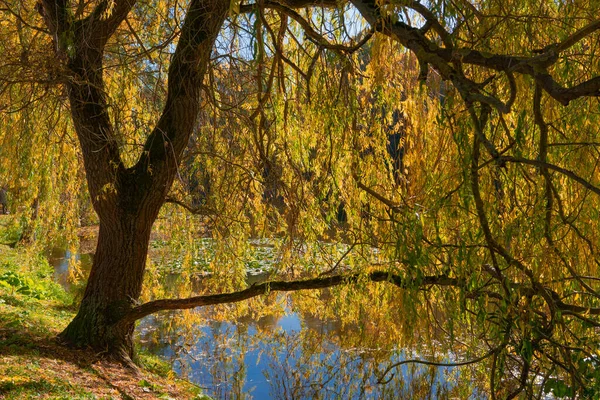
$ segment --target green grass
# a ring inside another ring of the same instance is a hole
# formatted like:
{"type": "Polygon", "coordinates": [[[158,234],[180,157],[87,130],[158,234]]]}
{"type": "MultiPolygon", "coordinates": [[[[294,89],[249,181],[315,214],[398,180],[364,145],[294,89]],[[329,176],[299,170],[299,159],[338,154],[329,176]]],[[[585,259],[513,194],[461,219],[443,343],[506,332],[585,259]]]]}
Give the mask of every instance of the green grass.
{"type": "MultiPolygon", "coordinates": [[[[140,376],[118,364],[112,364],[99,358],[97,354],[89,351],[68,349],[59,345],[54,337],[65,328],[76,312],[76,298],[53,281],[53,270],[44,256],[34,253],[29,249],[0,244],[0,399],[100,399],[155,398],[159,399],[178,398],[208,399],[196,385],[177,379],[169,364],[154,355],[141,353],[139,357],[143,372],[140,376]]],[[[14,229],[7,216],[0,216],[0,238],[11,236],[4,231],[8,228],[14,229]]]]}
{"type": "Polygon", "coordinates": [[[53,271],[45,258],[39,255],[32,256],[25,250],[12,248],[0,244],[0,327],[11,330],[15,330],[35,336],[56,334],[59,329],[65,326],[74,314],[73,296],[63,290],[63,288],[52,280],[53,271]]]}

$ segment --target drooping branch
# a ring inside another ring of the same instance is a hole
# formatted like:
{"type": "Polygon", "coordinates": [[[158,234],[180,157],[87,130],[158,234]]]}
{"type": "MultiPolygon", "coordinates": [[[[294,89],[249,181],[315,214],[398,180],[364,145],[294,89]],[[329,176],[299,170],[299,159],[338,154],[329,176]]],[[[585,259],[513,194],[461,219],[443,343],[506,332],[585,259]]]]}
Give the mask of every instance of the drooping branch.
{"type": "MultiPolygon", "coordinates": [[[[423,31],[400,21],[394,21],[382,14],[379,3],[373,0],[353,0],[352,3],[369,23],[376,30],[397,40],[416,55],[421,64],[430,65],[440,73],[444,80],[451,80],[467,101],[485,103],[504,113],[508,112],[512,103],[513,93],[507,104],[493,96],[483,94],[477,84],[466,77],[459,68],[459,64],[469,64],[507,73],[517,73],[531,76],[551,96],[562,104],[567,105],[577,98],[589,96],[600,97],[600,77],[594,77],[569,88],[563,86],[550,75],[547,69],[557,62],[559,53],[600,29],[600,20],[596,20],[576,32],[563,41],[546,47],[539,54],[529,57],[490,53],[467,48],[454,48],[449,37],[439,22],[427,8],[417,2],[412,2],[408,6],[419,12],[442,37],[445,47],[440,47],[426,36],[423,31]]],[[[512,92],[514,83],[510,82],[512,92]]]]}
{"type": "Polygon", "coordinates": [[[413,1],[408,3],[408,7],[412,9],[422,15],[431,26],[435,32],[439,35],[445,47],[449,49],[453,48],[453,44],[452,39],[449,32],[441,25],[439,21],[431,11],[426,7],[418,1],[413,1]]]}
{"type": "Polygon", "coordinates": [[[355,283],[362,279],[367,279],[373,282],[387,282],[401,288],[419,288],[433,285],[438,286],[445,286],[460,287],[464,286],[464,282],[459,279],[450,277],[446,275],[426,276],[416,279],[404,279],[398,275],[383,271],[377,271],[366,274],[338,275],[304,280],[290,281],[274,281],[255,284],[244,290],[222,294],[206,295],[180,299],[165,299],[152,301],[133,308],[117,323],[124,324],[133,322],[146,316],[160,311],[171,310],[189,309],[203,306],[237,302],[278,291],[285,292],[312,289],[321,289],[346,284],[355,283]]]}
{"type": "MultiPolygon", "coordinates": [[[[134,307],[115,323],[125,325],[160,311],[189,309],[205,306],[238,302],[275,292],[288,292],[329,288],[341,285],[351,284],[364,280],[368,280],[372,282],[386,282],[403,289],[414,289],[434,286],[451,287],[462,289],[466,288],[466,283],[463,279],[451,277],[447,275],[437,275],[406,279],[398,275],[385,271],[376,271],[366,274],[345,274],[303,280],[289,281],[271,281],[253,285],[243,290],[220,294],[204,295],[180,299],[164,299],[156,300],[134,307]]],[[[510,282],[510,287],[520,290],[524,294],[539,295],[546,299],[551,307],[560,310],[565,314],[573,315],[577,317],[588,315],[600,315],[600,308],[578,306],[565,303],[556,292],[540,285],[530,286],[515,282],[510,282]]],[[[467,298],[476,298],[483,295],[497,298],[501,298],[497,293],[476,290],[468,293],[467,298]]],[[[501,280],[506,279],[494,269],[488,268],[488,272],[496,279],[501,280]]],[[[487,358],[490,354],[486,354],[481,359],[487,358]]]]}
{"type": "Polygon", "coordinates": [[[199,215],[203,216],[216,215],[217,211],[205,206],[195,207],[173,197],[168,196],[165,200],[165,203],[169,203],[177,205],[183,208],[193,215],[199,215]]]}
{"type": "MultiPolygon", "coordinates": [[[[349,45],[331,43],[316,31],[308,20],[302,17],[294,8],[298,8],[310,6],[322,6],[322,4],[317,2],[313,4],[306,2],[282,1],[279,2],[266,0],[261,2],[260,6],[278,11],[287,16],[295,20],[302,28],[309,38],[324,48],[335,51],[347,53],[352,53],[356,51],[369,41],[377,29],[373,27],[358,35],[360,38],[355,44],[349,45]]],[[[240,6],[240,12],[247,13],[254,11],[259,4],[245,4],[240,6]]]]}
{"type": "Polygon", "coordinates": [[[362,183],[357,175],[355,174],[352,175],[358,187],[376,199],[380,202],[388,207],[393,210],[397,210],[400,209],[400,205],[397,204],[393,201],[387,198],[371,188],[362,183]]]}
{"type": "Polygon", "coordinates": [[[389,378],[385,379],[386,375],[390,373],[394,369],[406,364],[416,364],[440,367],[457,367],[470,365],[478,363],[501,351],[506,345],[506,343],[502,343],[501,345],[489,351],[483,355],[466,361],[448,362],[439,362],[417,359],[412,359],[400,361],[388,366],[378,378],[378,384],[385,384],[393,379],[394,375],[393,373],[389,378]]]}
{"type": "Polygon", "coordinates": [[[378,31],[394,39],[415,54],[420,64],[424,67],[429,65],[439,72],[443,80],[451,81],[464,99],[470,103],[481,103],[489,105],[504,114],[510,112],[510,106],[497,98],[482,92],[482,85],[477,83],[466,77],[461,66],[462,58],[454,58],[455,51],[447,48],[441,48],[434,42],[426,37],[426,33],[401,21],[397,21],[383,14],[378,2],[371,0],[353,0],[352,3],[371,26],[378,31]]]}
{"type": "MultiPolygon", "coordinates": [[[[599,21],[594,21],[576,32],[562,42],[548,46],[539,53],[531,57],[489,53],[467,48],[454,48],[450,34],[443,27],[434,14],[425,6],[417,1],[410,2],[405,6],[413,9],[425,18],[428,25],[440,35],[444,47],[440,47],[428,37],[423,29],[418,29],[400,21],[392,21],[381,12],[379,3],[369,0],[351,1],[371,26],[371,30],[358,45],[344,50],[353,50],[369,38],[372,31],[378,31],[396,39],[416,55],[425,75],[426,69],[430,66],[437,70],[444,80],[452,81],[465,100],[471,103],[487,104],[502,113],[509,112],[516,98],[517,88],[513,74],[517,73],[531,76],[553,98],[565,105],[575,99],[586,96],[600,96],[600,77],[595,77],[569,88],[561,86],[547,70],[558,61],[558,54],[597,30],[600,25],[599,21]],[[496,96],[484,93],[482,90],[485,85],[474,82],[465,76],[460,65],[469,64],[481,66],[491,70],[505,73],[508,79],[511,94],[506,102],[496,96]]],[[[276,9],[296,20],[302,27],[309,37],[326,48],[341,50],[338,46],[328,42],[316,32],[309,22],[300,16],[293,8],[298,8],[300,3],[264,1],[260,6],[276,9]]],[[[250,11],[255,5],[243,5],[242,10],[250,11]]],[[[307,1],[300,6],[320,6],[307,1]]]]}
{"type": "Polygon", "coordinates": [[[587,189],[600,196],[600,188],[596,186],[587,180],[578,175],[572,171],[562,167],[550,163],[535,159],[527,159],[518,157],[508,156],[501,156],[500,158],[501,162],[505,162],[518,163],[530,165],[541,168],[546,168],[557,172],[577,182],[587,189]]]}
{"type": "Polygon", "coordinates": [[[561,85],[546,70],[558,61],[558,54],[556,50],[561,45],[552,45],[547,48],[544,53],[531,57],[515,56],[489,53],[476,50],[463,48],[450,51],[439,48],[435,50],[436,54],[446,61],[459,60],[465,64],[470,64],[488,68],[496,71],[513,72],[530,76],[536,80],[548,94],[563,105],[567,105],[572,101],[581,97],[592,96],[596,97],[600,96],[600,77],[594,77],[569,88],[561,85]]]}
{"type": "Polygon", "coordinates": [[[557,44],[557,51],[561,52],[573,46],[583,39],[588,36],[595,31],[600,29],[600,18],[590,23],[577,31],[565,39],[561,42],[557,44]]]}

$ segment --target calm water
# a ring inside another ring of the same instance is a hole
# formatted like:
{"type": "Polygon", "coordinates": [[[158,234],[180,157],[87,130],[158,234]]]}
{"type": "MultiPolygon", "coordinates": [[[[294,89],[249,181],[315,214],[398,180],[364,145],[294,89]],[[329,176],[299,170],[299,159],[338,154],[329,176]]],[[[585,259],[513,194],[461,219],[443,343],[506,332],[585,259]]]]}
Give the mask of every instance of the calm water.
{"type": "MultiPolygon", "coordinates": [[[[391,382],[385,385],[377,383],[378,378],[389,363],[416,356],[400,351],[346,346],[346,342],[355,342],[359,328],[343,327],[338,321],[322,320],[312,315],[303,315],[288,308],[282,317],[267,316],[255,321],[243,318],[233,323],[207,319],[205,323],[195,325],[191,333],[182,333],[179,329],[168,324],[169,316],[150,316],[142,321],[138,329],[140,342],[144,348],[170,361],[176,372],[202,387],[209,396],[220,399],[239,398],[269,399],[322,398],[350,399],[357,398],[437,398],[452,389],[459,378],[459,369],[444,368],[432,369],[423,366],[405,365],[399,368],[391,382]],[[351,336],[354,340],[344,340],[351,336]]],[[[201,310],[202,317],[209,318],[210,310],[201,310]]]]}
{"type": "Polygon", "coordinates": [[[54,269],[54,280],[62,286],[65,290],[70,291],[74,290],[70,267],[72,262],[78,262],[81,272],[87,276],[93,260],[93,254],[73,254],[68,250],[57,248],[51,250],[47,257],[50,264],[54,269]]]}
{"type": "MultiPolygon", "coordinates": [[[[224,323],[218,307],[204,307],[194,312],[200,321],[186,327],[173,323],[173,314],[166,313],[150,316],[141,321],[137,330],[138,340],[141,347],[169,361],[175,372],[203,388],[205,393],[216,399],[252,398],[257,399],[358,399],[363,398],[404,399],[457,397],[453,394],[461,382],[459,368],[433,368],[413,364],[401,366],[385,378],[392,378],[386,385],[377,382],[383,370],[392,363],[408,358],[422,358],[415,352],[398,349],[392,344],[372,345],[379,342],[378,331],[363,330],[365,322],[344,325],[339,318],[322,318],[317,314],[299,310],[294,303],[294,297],[284,294],[272,294],[270,300],[282,306],[278,312],[257,317],[245,316],[230,318],[224,323]]],[[[92,257],[88,255],[79,255],[53,253],[51,261],[55,268],[55,279],[68,289],[69,257],[78,257],[82,270],[89,269],[92,257]]],[[[469,398],[484,398],[475,392],[469,398]]],[[[454,360],[450,355],[445,361],[454,360]]],[[[319,296],[327,300],[322,292],[319,296]]]]}

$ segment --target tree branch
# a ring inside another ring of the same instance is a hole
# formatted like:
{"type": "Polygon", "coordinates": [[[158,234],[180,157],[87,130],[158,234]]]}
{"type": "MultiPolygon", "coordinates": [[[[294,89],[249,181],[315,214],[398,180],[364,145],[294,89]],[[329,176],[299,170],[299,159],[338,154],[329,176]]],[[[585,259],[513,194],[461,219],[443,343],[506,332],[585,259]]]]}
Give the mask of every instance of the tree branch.
{"type": "Polygon", "coordinates": [[[600,19],[594,21],[577,31],[561,42],[557,44],[556,51],[561,52],[571,47],[595,31],[600,29],[600,19]]]}
{"type": "Polygon", "coordinates": [[[570,178],[579,183],[586,188],[598,195],[600,195],[600,188],[594,185],[587,180],[583,178],[576,174],[572,171],[550,163],[544,162],[540,160],[535,160],[516,157],[510,156],[501,156],[500,159],[503,162],[508,162],[526,164],[535,166],[541,168],[546,168],[560,173],[570,178]]]}
{"type": "Polygon", "coordinates": [[[442,48],[426,37],[425,33],[420,30],[400,21],[395,21],[382,15],[379,3],[374,0],[351,0],[353,4],[370,25],[380,32],[395,39],[404,46],[415,54],[421,64],[428,64],[438,71],[444,80],[451,81],[464,99],[469,103],[479,102],[493,107],[503,114],[510,112],[510,107],[505,104],[497,98],[482,93],[480,85],[465,76],[460,66],[462,59],[454,57],[455,53],[452,49],[442,48]]]}
{"type": "Polygon", "coordinates": [[[382,195],[376,191],[370,188],[361,182],[359,178],[356,174],[351,175],[354,179],[358,187],[379,201],[393,210],[398,210],[402,207],[391,200],[382,195]]]}
{"type": "Polygon", "coordinates": [[[386,380],[384,380],[385,376],[393,369],[406,364],[417,364],[440,367],[453,367],[464,366],[473,364],[478,363],[491,356],[494,354],[496,354],[506,346],[506,343],[504,343],[496,348],[492,349],[483,355],[467,361],[446,363],[429,361],[425,360],[415,359],[404,360],[393,364],[386,368],[382,375],[378,378],[377,383],[380,384],[384,384],[389,383],[394,376],[393,374],[386,380]]]}
{"type": "Polygon", "coordinates": [[[168,197],[165,199],[165,203],[169,203],[177,205],[183,208],[192,214],[206,216],[211,215],[215,215],[218,213],[214,210],[204,206],[198,207],[194,207],[183,202],[183,201],[176,199],[172,197],[168,197]]]}
{"type": "Polygon", "coordinates": [[[450,34],[440,23],[433,13],[418,1],[413,1],[408,3],[408,7],[412,9],[422,15],[440,37],[445,47],[449,49],[453,49],[453,44],[452,39],[450,34]]]}
{"type": "Polygon", "coordinates": [[[104,47],[108,40],[130,12],[137,0],[113,0],[112,8],[108,0],[103,0],[92,12],[92,13],[81,22],[85,27],[86,35],[95,46],[104,47]]]}
{"type": "Polygon", "coordinates": [[[274,281],[255,284],[244,290],[229,293],[199,296],[181,299],[165,299],[152,301],[133,308],[123,318],[116,323],[121,324],[127,324],[159,311],[189,309],[202,306],[238,302],[262,295],[267,295],[272,292],[279,291],[285,292],[312,289],[321,289],[346,284],[355,283],[364,278],[374,282],[387,282],[402,288],[420,287],[433,285],[444,286],[463,287],[463,281],[446,275],[426,276],[416,279],[407,280],[397,275],[384,271],[378,271],[367,274],[338,275],[297,281],[274,281]]]}
{"type": "MultiPolygon", "coordinates": [[[[298,22],[306,34],[319,45],[330,50],[348,53],[353,53],[362,47],[372,36],[376,30],[375,26],[361,34],[362,38],[353,45],[347,46],[347,45],[331,43],[317,32],[307,20],[293,9],[296,8],[306,7],[310,5],[315,6],[321,6],[321,4],[305,2],[283,1],[279,2],[266,0],[260,3],[260,6],[271,9],[276,10],[298,22]],[[302,7],[296,4],[304,4],[302,7]]],[[[240,13],[246,13],[254,11],[259,4],[245,4],[240,6],[240,13]]]]}
{"type": "MultiPolygon", "coordinates": [[[[442,48],[427,38],[422,31],[400,21],[393,21],[381,14],[379,3],[373,0],[352,0],[352,4],[358,9],[361,14],[376,30],[396,39],[408,49],[415,53],[420,62],[431,65],[440,73],[444,80],[452,81],[463,97],[470,102],[479,102],[491,105],[502,113],[509,112],[512,100],[505,104],[495,97],[482,94],[476,84],[463,75],[459,68],[455,64],[472,64],[507,73],[515,72],[533,77],[549,95],[564,105],[568,105],[572,100],[587,96],[600,97],[600,77],[594,77],[573,87],[567,88],[558,83],[546,70],[557,62],[559,52],[573,45],[600,28],[600,21],[595,21],[582,28],[560,43],[547,46],[542,53],[532,57],[515,56],[489,53],[467,48],[450,48],[449,38],[443,41],[446,47],[442,48]]],[[[411,6],[428,20],[438,32],[432,16],[419,2],[411,2],[411,6]]]]}
{"type": "MultiPolygon", "coordinates": [[[[163,112],[156,126],[147,139],[142,153],[136,165],[130,169],[139,193],[155,190],[162,192],[166,195],[176,174],[180,158],[196,125],[196,121],[200,106],[200,93],[204,76],[208,66],[215,39],[225,19],[229,6],[229,0],[192,0],[187,11],[179,40],[168,71],[168,93],[163,112]]],[[[153,197],[152,201],[165,200],[163,196],[153,197]]]]}

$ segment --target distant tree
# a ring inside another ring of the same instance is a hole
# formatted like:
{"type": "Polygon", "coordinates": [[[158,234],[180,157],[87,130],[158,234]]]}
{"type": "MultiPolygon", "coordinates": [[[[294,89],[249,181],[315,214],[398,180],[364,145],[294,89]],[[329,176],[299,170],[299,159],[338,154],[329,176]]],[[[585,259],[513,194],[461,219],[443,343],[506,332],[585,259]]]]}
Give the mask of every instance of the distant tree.
{"type": "MultiPolygon", "coordinates": [[[[474,338],[461,338],[466,359],[455,364],[487,363],[490,396],[508,398],[548,390],[586,397],[600,386],[597,328],[600,324],[598,195],[598,98],[600,91],[598,56],[599,4],[592,2],[548,2],[443,0],[427,2],[261,0],[253,4],[215,0],[166,1],[104,0],[80,1],[58,0],[22,1],[0,0],[2,40],[8,55],[1,65],[3,119],[13,121],[8,113],[30,112],[39,92],[43,103],[59,104],[66,94],[93,207],[101,225],[94,262],[77,316],[60,336],[68,344],[97,348],[126,361],[134,356],[132,336],[136,320],[155,312],[243,300],[270,292],[320,288],[371,281],[392,283],[399,293],[415,293],[411,301],[398,294],[398,306],[430,319],[454,341],[454,325],[465,325],[474,338]],[[201,212],[229,217],[218,233],[224,239],[252,226],[254,235],[287,235],[291,246],[298,240],[308,243],[327,236],[319,207],[332,191],[344,201],[349,227],[340,239],[351,245],[342,258],[374,248],[384,251],[385,263],[365,256],[355,269],[342,270],[340,261],[300,280],[263,283],[229,293],[140,303],[151,230],[176,180],[184,155],[195,158],[210,179],[210,195],[201,212]],[[397,185],[397,173],[384,166],[390,124],[402,123],[390,112],[400,104],[407,121],[403,140],[410,144],[402,163],[410,169],[404,185],[397,185]],[[434,73],[445,89],[428,92],[423,84],[434,73]],[[386,111],[370,122],[374,101],[386,111]],[[436,320],[436,308],[444,309],[446,321],[436,320]],[[370,42],[368,56],[356,52],[370,42]],[[361,218],[368,202],[370,218],[361,218]]],[[[34,120],[27,119],[32,139],[43,137],[34,120]]],[[[14,143],[7,131],[4,141],[14,143]]]]}

